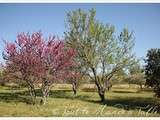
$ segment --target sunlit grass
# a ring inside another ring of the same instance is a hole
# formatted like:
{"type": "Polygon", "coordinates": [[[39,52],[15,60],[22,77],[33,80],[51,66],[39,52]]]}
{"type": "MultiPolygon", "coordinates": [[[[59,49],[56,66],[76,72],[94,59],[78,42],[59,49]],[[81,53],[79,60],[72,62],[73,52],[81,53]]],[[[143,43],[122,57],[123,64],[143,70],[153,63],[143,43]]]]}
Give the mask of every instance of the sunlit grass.
{"type": "MultiPolygon", "coordinates": [[[[117,88],[113,87],[112,91],[107,91],[106,94],[106,104],[102,104],[98,101],[100,100],[98,95],[97,92],[85,92],[81,90],[78,93],[76,97],[73,97],[73,95],[72,91],[68,90],[55,90],[55,88],[50,92],[50,96],[48,99],[47,104],[43,105],[39,105],[40,96],[38,96],[37,104],[33,105],[28,103],[29,97],[28,93],[26,88],[17,89],[13,89],[6,87],[0,87],[0,116],[160,116],[160,114],[155,112],[157,112],[158,108],[157,109],[158,102],[159,100],[154,97],[154,93],[150,92],[143,91],[141,92],[136,92],[139,90],[132,88],[122,88],[117,88]]],[[[38,94],[39,92],[41,91],[37,90],[38,94]]]]}

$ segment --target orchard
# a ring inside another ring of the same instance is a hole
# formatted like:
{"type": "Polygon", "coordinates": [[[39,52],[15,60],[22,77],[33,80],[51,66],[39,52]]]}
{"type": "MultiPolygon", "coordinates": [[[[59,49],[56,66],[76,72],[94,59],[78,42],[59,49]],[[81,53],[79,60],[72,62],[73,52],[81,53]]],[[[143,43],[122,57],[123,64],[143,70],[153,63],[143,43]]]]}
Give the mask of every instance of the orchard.
{"type": "Polygon", "coordinates": [[[27,32],[22,32],[16,35],[16,40],[3,40],[4,47],[2,55],[4,60],[0,67],[0,106],[3,106],[12,104],[12,109],[14,104],[18,109],[3,110],[5,111],[9,111],[9,116],[15,115],[16,116],[26,115],[31,116],[78,116],[107,116],[109,115],[97,113],[97,110],[102,107],[104,111],[124,110],[127,114],[119,115],[112,113],[109,116],[159,116],[160,108],[159,102],[160,92],[160,49],[157,48],[148,50],[145,60],[145,65],[140,64],[141,59],[137,57],[134,52],[135,42],[136,38],[134,32],[127,27],[122,28],[119,33],[117,28],[112,24],[106,24],[97,19],[96,14],[96,10],[94,9],[87,11],[79,9],[68,12],[66,15],[66,28],[62,37],[51,35],[49,36],[45,34],[45,31],[27,32]],[[85,114],[76,113],[67,115],[66,111],[76,111],[76,109],[89,112],[85,114]],[[140,115],[139,110],[141,110],[146,114],[140,115]],[[130,115],[127,112],[134,112],[130,115]],[[21,109],[25,107],[27,109],[21,109]]]}

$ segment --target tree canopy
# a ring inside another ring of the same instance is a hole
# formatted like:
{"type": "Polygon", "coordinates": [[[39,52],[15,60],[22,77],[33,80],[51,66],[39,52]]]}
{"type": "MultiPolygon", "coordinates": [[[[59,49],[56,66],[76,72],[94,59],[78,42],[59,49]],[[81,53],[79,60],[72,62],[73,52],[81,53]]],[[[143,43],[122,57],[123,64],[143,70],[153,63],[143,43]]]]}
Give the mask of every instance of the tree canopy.
{"type": "Polygon", "coordinates": [[[96,12],[93,8],[88,12],[86,12],[80,9],[77,10],[73,11],[72,11],[67,14],[67,30],[65,33],[65,38],[67,42],[68,46],[69,46],[76,49],[76,51],[77,55],[76,60],[81,64],[82,68],[81,70],[86,70],[86,74],[93,80],[94,80],[99,92],[98,92],[101,98],[101,102],[105,100],[104,95],[107,85],[109,81],[116,72],[123,68],[126,68],[131,65],[135,62],[135,57],[132,51],[132,49],[134,45],[134,39],[133,32],[128,32],[130,31],[126,28],[125,27],[119,35],[116,34],[114,25],[106,24],[104,24],[100,22],[96,19],[96,12]]]}
{"type": "Polygon", "coordinates": [[[146,64],[145,67],[146,83],[147,85],[153,87],[157,97],[160,97],[160,49],[152,49],[148,50],[148,52],[146,56],[147,58],[145,60],[146,64]]]}

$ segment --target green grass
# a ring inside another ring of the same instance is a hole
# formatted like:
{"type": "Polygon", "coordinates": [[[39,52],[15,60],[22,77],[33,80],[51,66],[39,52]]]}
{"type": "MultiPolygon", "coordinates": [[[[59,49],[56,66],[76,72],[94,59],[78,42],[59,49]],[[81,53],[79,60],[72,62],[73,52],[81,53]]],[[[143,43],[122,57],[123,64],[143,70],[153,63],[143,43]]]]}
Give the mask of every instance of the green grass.
{"type": "MultiPolygon", "coordinates": [[[[113,87],[112,91],[107,91],[106,94],[106,104],[102,104],[98,101],[100,100],[98,95],[97,92],[89,92],[79,91],[76,97],[74,99],[73,94],[69,89],[65,90],[58,90],[55,86],[56,90],[54,89],[50,92],[50,96],[48,99],[47,104],[43,105],[35,104],[36,105],[29,104],[29,100],[30,100],[29,94],[26,88],[20,89],[15,89],[8,87],[0,87],[0,116],[107,116],[111,117],[116,116],[134,116],[132,117],[141,116],[160,116],[159,109],[159,99],[158,99],[154,97],[154,93],[147,91],[148,92],[145,91],[139,92],[137,88],[121,88],[113,87]]],[[[37,91],[38,95],[40,95],[40,91],[38,89],[37,91]]],[[[40,97],[39,96],[38,99],[38,103],[40,99],[40,97]]]]}

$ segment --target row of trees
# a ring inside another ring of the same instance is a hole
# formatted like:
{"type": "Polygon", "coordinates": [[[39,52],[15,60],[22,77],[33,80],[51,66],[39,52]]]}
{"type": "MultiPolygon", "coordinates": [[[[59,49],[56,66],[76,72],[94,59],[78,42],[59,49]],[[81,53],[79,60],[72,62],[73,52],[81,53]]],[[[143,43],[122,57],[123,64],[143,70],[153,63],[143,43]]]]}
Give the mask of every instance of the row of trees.
{"type": "MultiPolygon", "coordinates": [[[[113,25],[101,23],[96,18],[96,12],[93,8],[88,12],[79,9],[79,10],[69,12],[67,15],[67,30],[65,34],[64,40],[60,40],[51,35],[48,39],[44,39],[41,32],[37,32],[32,34],[26,33],[22,33],[17,36],[17,39],[14,43],[6,42],[6,46],[5,50],[3,54],[5,61],[5,65],[3,66],[5,69],[5,74],[14,76],[18,80],[25,82],[30,92],[30,94],[33,100],[36,98],[35,85],[40,84],[41,92],[42,90],[43,103],[45,103],[52,85],[58,82],[62,81],[67,81],[72,83],[74,94],[76,94],[77,87],[80,79],[87,76],[96,84],[97,90],[102,102],[106,101],[105,100],[105,93],[112,79],[116,78],[117,75],[123,71],[130,71],[128,77],[127,81],[138,81],[140,85],[144,84],[144,76],[143,71],[139,68],[138,61],[132,51],[134,46],[134,39],[133,32],[131,32],[125,27],[120,34],[116,33],[115,28],[113,25]],[[143,79],[142,82],[138,80],[143,79]]],[[[150,69],[146,65],[146,70],[150,69]]],[[[150,72],[146,72],[146,74],[150,74],[150,72]]],[[[147,83],[149,81],[147,78],[147,83]]]]}
{"type": "Polygon", "coordinates": [[[35,88],[34,84],[40,83],[43,95],[44,101],[48,95],[50,89],[53,83],[54,83],[58,80],[68,79],[72,82],[74,90],[76,94],[77,78],[83,77],[84,74],[90,77],[90,79],[94,81],[97,87],[98,93],[103,103],[105,100],[105,92],[108,86],[111,79],[118,71],[122,69],[126,69],[135,63],[135,57],[132,51],[134,45],[134,41],[133,32],[129,32],[127,28],[124,28],[122,32],[118,36],[115,32],[115,27],[112,25],[106,25],[95,19],[96,11],[93,9],[88,12],[79,9],[79,10],[69,12],[67,15],[67,30],[65,33],[65,41],[57,40],[53,37],[49,37],[46,41],[42,38],[42,34],[39,32],[31,34],[33,35],[23,33],[18,35],[15,43],[6,43],[6,47],[5,52],[3,55],[6,62],[6,70],[18,76],[21,80],[25,81],[27,85],[31,95],[34,99],[36,97],[35,88]]]}

